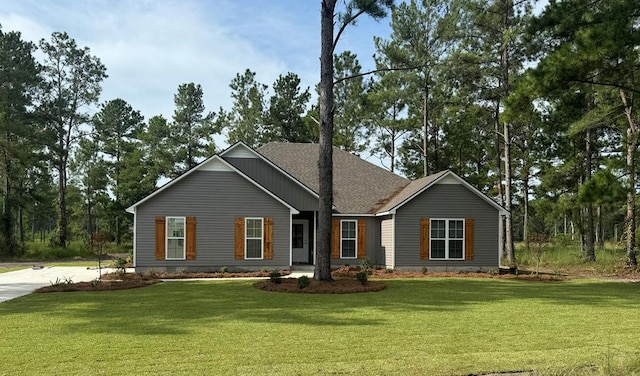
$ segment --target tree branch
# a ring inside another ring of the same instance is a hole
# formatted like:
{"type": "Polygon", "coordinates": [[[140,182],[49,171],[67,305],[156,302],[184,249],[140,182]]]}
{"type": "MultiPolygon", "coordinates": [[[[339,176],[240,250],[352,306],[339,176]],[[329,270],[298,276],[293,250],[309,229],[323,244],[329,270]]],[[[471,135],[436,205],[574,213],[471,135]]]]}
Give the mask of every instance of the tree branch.
{"type": "Polygon", "coordinates": [[[350,79],[361,77],[376,73],[382,72],[403,71],[407,71],[416,69],[424,67],[422,64],[417,66],[408,67],[394,68],[382,68],[356,74],[340,78],[334,81],[334,85],[350,79]]]}
{"type": "Polygon", "coordinates": [[[348,25],[354,21],[361,15],[366,12],[364,11],[366,10],[361,9],[354,15],[353,15],[347,19],[345,21],[340,27],[338,32],[333,42],[332,49],[332,55],[334,54],[335,50],[336,47],[340,37],[348,25]]]}

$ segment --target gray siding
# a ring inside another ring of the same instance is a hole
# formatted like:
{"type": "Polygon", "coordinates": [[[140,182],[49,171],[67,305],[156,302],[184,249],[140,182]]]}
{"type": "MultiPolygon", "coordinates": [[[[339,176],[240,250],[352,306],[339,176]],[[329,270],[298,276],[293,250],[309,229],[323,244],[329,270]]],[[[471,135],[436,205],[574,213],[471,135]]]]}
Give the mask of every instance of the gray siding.
{"type": "Polygon", "coordinates": [[[222,266],[227,266],[231,269],[258,269],[265,266],[274,267],[288,267],[290,263],[290,209],[244,178],[234,172],[214,171],[195,171],[174,185],[169,187],[151,199],[137,207],[136,228],[136,268],[148,268],[172,270],[183,268],[194,270],[208,270],[217,271],[222,266]],[[196,260],[175,261],[155,260],[155,216],[196,216],[196,260]],[[235,217],[273,217],[273,260],[236,260],[234,252],[235,246],[235,217]]]}
{"type": "MultiPolygon", "coordinates": [[[[366,235],[365,239],[366,245],[366,257],[375,265],[381,264],[384,260],[380,256],[380,222],[378,218],[374,217],[366,217],[347,216],[343,217],[333,217],[342,220],[354,220],[365,219],[366,223],[366,235]]],[[[332,265],[337,266],[342,266],[349,263],[352,266],[356,266],[360,264],[361,259],[332,259],[332,265]]]]}
{"type": "Polygon", "coordinates": [[[499,215],[496,209],[462,185],[454,184],[437,184],[413,199],[397,210],[395,226],[395,257],[396,267],[423,267],[471,269],[476,268],[498,268],[498,245],[499,215]],[[427,260],[420,260],[420,218],[474,218],[474,259],[461,261],[427,260]]]}
{"type": "Polygon", "coordinates": [[[300,211],[314,211],[318,210],[318,199],[294,181],[292,177],[286,175],[259,158],[235,158],[225,157],[224,159],[235,167],[267,189],[300,211]]]}
{"type": "Polygon", "coordinates": [[[384,257],[383,260],[385,267],[393,267],[394,265],[393,255],[394,251],[393,236],[393,219],[389,218],[386,218],[381,221],[381,243],[384,257]]]}

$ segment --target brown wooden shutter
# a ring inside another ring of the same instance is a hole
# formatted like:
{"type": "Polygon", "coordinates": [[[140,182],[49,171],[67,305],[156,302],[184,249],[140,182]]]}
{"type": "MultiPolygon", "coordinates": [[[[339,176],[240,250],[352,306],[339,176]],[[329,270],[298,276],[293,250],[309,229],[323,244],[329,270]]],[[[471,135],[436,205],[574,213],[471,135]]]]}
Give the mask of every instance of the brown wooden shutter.
{"type": "Polygon", "coordinates": [[[186,217],[186,260],[196,260],[196,217],[186,217]]]}
{"type": "Polygon", "coordinates": [[[245,231],[245,221],[244,217],[235,218],[235,259],[244,259],[244,255],[245,231]]]}
{"type": "Polygon", "coordinates": [[[420,221],[420,260],[429,260],[430,236],[430,222],[429,218],[421,218],[420,221]]]}
{"type": "Polygon", "coordinates": [[[357,258],[364,258],[366,255],[366,219],[359,219],[357,222],[357,258]]]}
{"type": "Polygon", "coordinates": [[[269,217],[263,218],[263,231],[264,253],[264,259],[273,259],[273,218],[269,217]]]}
{"type": "Polygon", "coordinates": [[[341,232],[340,224],[340,220],[336,218],[332,218],[332,239],[331,258],[340,258],[340,241],[341,237],[340,230],[341,232]]]}
{"type": "Polygon", "coordinates": [[[474,218],[466,218],[465,221],[465,260],[473,260],[474,256],[474,218]]]}
{"type": "Polygon", "coordinates": [[[155,260],[164,260],[166,255],[165,251],[166,231],[165,221],[165,217],[161,216],[155,217],[155,260]]]}

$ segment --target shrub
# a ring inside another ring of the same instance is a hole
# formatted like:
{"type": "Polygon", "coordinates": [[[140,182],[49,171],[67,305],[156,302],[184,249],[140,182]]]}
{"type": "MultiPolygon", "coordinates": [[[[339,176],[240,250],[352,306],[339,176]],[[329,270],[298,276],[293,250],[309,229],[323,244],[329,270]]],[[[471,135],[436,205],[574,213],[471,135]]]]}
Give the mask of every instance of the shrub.
{"type": "Polygon", "coordinates": [[[304,276],[299,277],[297,281],[297,284],[300,289],[303,289],[307,287],[311,284],[311,279],[310,281],[309,277],[302,275],[304,276]]]}
{"type": "Polygon", "coordinates": [[[117,273],[120,274],[125,274],[126,270],[127,261],[125,258],[117,257],[113,262],[114,265],[117,273]]]}
{"type": "Polygon", "coordinates": [[[265,273],[269,273],[270,271],[270,269],[269,268],[265,266],[265,268],[264,266],[261,270],[261,272],[265,273]]]}
{"type": "Polygon", "coordinates": [[[360,265],[361,269],[371,275],[370,270],[372,266],[372,265],[369,259],[365,256],[360,262],[360,265]]]}
{"type": "Polygon", "coordinates": [[[393,273],[394,271],[394,269],[392,268],[386,268],[385,271],[385,273],[393,273]]]}
{"type": "Polygon", "coordinates": [[[365,285],[367,283],[368,279],[368,272],[364,270],[362,270],[356,274],[356,279],[363,285],[365,285]]]}
{"type": "Polygon", "coordinates": [[[226,273],[228,271],[228,267],[226,266],[221,266],[219,270],[221,274],[222,273],[226,273]]]}
{"type": "Polygon", "coordinates": [[[428,270],[427,267],[422,267],[421,271],[423,275],[424,274],[427,274],[428,270]]]}
{"type": "Polygon", "coordinates": [[[272,283],[279,284],[281,283],[281,273],[278,271],[274,271],[270,273],[270,279],[272,283]]]}

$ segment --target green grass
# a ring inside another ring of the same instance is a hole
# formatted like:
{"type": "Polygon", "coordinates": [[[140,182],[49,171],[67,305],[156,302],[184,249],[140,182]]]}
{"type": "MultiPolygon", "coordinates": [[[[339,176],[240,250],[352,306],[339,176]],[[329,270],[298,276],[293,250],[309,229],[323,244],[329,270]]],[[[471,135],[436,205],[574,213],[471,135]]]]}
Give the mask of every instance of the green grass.
{"type": "Polygon", "coordinates": [[[14,266],[16,267],[12,267],[0,268],[0,274],[19,270],[26,269],[29,267],[27,266],[14,266]]]}
{"type": "MultiPolygon", "coordinates": [[[[592,262],[586,261],[578,242],[567,242],[561,243],[562,242],[550,243],[543,248],[540,264],[540,270],[551,270],[561,272],[566,272],[571,274],[588,272],[593,273],[617,273],[621,271],[625,271],[626,257],[626,252],[624,248],[617,244],[609,243],[605,243],[604,248],[596,248],[596,261],[592,262]]],[[[527,249],[523,243],[517,243],[515,248],[518,265],[527,269],[535,270],[536,266],[535,252],[531,249],[527,249]]]]}
{"type": "Polygon", "coordinates": [[[514,370],[537,370],[542,374],[584,375],[621,375],[640,374],[640,337],[637,333],[640,292],[639,284],[582,280],[559,282],[531,282],[491,279],[434,279],[390,280],[386,289],[378,293],[339,295],[281,294],[255,290],[248,281],[206,281],[170,282],[135,290],[91,293],[34,294],[0,304],[0,362],[3,374],[130,375],[240,375],[314,375],[318,374],[397,375],[456,375],[514,370]]]}

